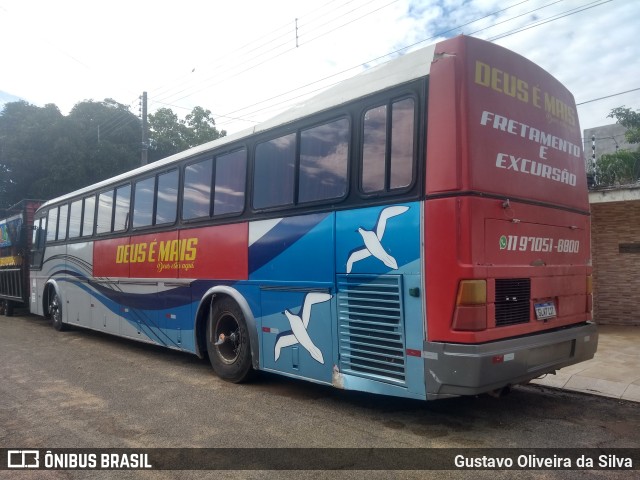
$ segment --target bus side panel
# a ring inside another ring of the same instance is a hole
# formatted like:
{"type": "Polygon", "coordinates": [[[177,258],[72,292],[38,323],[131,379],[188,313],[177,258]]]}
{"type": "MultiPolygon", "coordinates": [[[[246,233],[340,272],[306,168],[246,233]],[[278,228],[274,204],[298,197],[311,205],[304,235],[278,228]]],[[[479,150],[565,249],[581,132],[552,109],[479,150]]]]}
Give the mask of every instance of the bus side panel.
{"type": "Polygon", "coordinates": [[[421,289],[421,203],[414,202],[379,206],[336,212],[336,268],[337,272],[339,373],[338,384],[344,388],[362,390],[377,393],[424,398],[424,385],[423,364],[421,356],[424,331],[423,293],[421,289]]]}
{"type": "Polygon", "coordinates": [[[460,253],[464,248],[460,220],[460,213],[462,206],[462,200],[457,197],[451,198],[428,199],[425,203],[424,235],[425,241],[425,260],[424,264],[425,272],[426,296],[427,339],[432,341],[446,339],[451,336],[451,325],[454,305],[455,305],[459,279],[470,278],[486,278],[486,267],[481,265],[474,266],[469,263],[461,263],[459,259],[460,253]]]}
{"type": "Polygon", "coordinates": [[[324,383],[331,383],[333,366],[336,362],[336,356],[333,346],[335,342],[335,300],[333,259],[335,255],[335,223],[333,214],[322,213],[301,216],[251,222],[249,230],[249,253],[250,281],[260,284],[260,322],[262,365],[264,369],[324,383]]]}
{"type": "Polygon", "coordinates": [[[249,251],[250,281],[260,284],[261,316],[260,322],[262,366],[267,370],[345,388],[424,399],[423,363],[420,354],[424,337],[421,294],[420,235],[420,203],[374,207],[331,214],[316,214],[250,223],[250,247],[249,251]],[[378,240],[372,243],[372,235],[378,240]]]}
{"type": "Polygon", "coordinates": [[[81,242],[67,245],[67,267],[68,277],[65,287],[65,294],[68,298],[67,309],[67,319],[70,324],[88,327],[92,327],[92,296],[90,282],[92,274],[91,266],[93,262],[93,242],[81,242]]]}

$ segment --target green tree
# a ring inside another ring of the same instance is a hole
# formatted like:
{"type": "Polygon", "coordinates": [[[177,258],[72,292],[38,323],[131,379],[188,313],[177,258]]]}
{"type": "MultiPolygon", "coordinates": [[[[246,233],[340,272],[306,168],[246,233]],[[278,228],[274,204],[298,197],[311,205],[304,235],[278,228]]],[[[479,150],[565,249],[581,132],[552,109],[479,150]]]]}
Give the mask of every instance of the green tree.
{"type": "Polygon", "coordinates": [[[6,104],[0,119],[0,207],[7,207],[25,198],[51,198],[126,171],[139,165],[139,157],[141,132],[139,119],[128,111],[127,107],[112,100],[100,102],[88,101],[78,103],[65,118],[54,104],[40,108],[22,101],[6,104]]]}
{"type": "Polygon", "coordinates": [[[610,118],[616,118],[616,121],[627,129],[625,135],[627,142],[633,144],[640,143],[640,111],[634,111],[629,108],[621,107],[612,109],[612,110],[608,116],[610,118]]]}
{"type": "Polygon", "coordinates": [[[620,150],[611,154],[604,154],[597,160],[597,174],[598,184],[603,185],[622,185],[634,183],[638,180],[640,172],[640,152],[636,151],[620,150]]]}
{"type": "Polygon", "coordinates": [[[150,134],[149,161],[155,161],[190,148],[216,139],[226,135],[226,130],[219,131],[215,126],[215,122],[211,115],[211,111],[197,106],[182,120],[169,108],[160,108],[153,114],[149,114],[148,119],[150,134]]]}
{"type": "Polygon", "coordinates": [[[148,114],[149,134],[150,143],[149,148],[149,161],[155,161],[166,157],[190,147],[185,139],[186,135],[186,128],[175,113],[170,108],[160,108],[153,114],[148,114]]]}
{"type": "Polygon", "coordinates": [[[53,161],[52,154],[54,147],[63,135],[63,116],[55,105],[50,104],[43,107],[37,107],[26,102],[20,101],[6,104],[0,116],[0,171],[2,175],[0,179],[0,208],[5,208],[12,205],[25,198],[46,198],[47,193],[40,190],[36,184],[39,180],[49,178],[49,165],[53,161]]]}
{"type": "MultiPolygon", "coordinates": [[[[640,148],[629,150],[619,150],[615,153],[602,155],[598,160],[596,166],[596,175],[598,184],[603,185],[621,185],[635,183],[640,179],[640,148]]],[[[640,111],[634,111],[629,108],[619,107],[611,110],[608,118],[615,118],[617,122],[626,128],[625,136],[628,142],[632,144],[640,143],[640,111]]]]}
{"type": "Polygon", "coordinates": [[[192,112],[185,117],[185,124],[188,128],[188,142],[191,147],[203,144],[210,141],[226,136],[226,130],[219,131],[216,129],[214,120],[211,116],[211,111],[198,106],[193,108],[192,112]]]}
{"type": "Polygon", "coordinates": [[[59,162],[61,175],[71,167],[78,170],[78,178],[66,183],[69,191],[94,183],[135,168],[140,165],[141,131],[141,120],[130,112],[127,106],[107,98],[103,102],[86,101],[76,104],[66,118],[67,136],[75,146],[75,154],[65,162],[59,162]]]}
{"type": "MultiPolygon", "coordinates": [[[[63,116],[54,104],[38,107],[22,101],[7,103],[0,113],[0,208],[6,208],[25,198],[48,199],[100,181],[137,167],[140,162],[141,134],[141,122],[127,107],[111,99],[98,102],[90,100],[77,103],[67,116],[63,116]]],[[[210,111],[196,106],[183,121],[169,109],[160,109],[150,118],[152,144],[149,157],[156,160],[223,136],[227,133],[217,130],[210,111]]]]}

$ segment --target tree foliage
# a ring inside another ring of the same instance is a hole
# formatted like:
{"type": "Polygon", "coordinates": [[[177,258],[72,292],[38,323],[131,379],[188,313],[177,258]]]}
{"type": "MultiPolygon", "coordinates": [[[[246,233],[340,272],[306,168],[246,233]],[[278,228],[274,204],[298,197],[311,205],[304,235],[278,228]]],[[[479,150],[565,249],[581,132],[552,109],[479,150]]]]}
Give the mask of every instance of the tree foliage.
{"type": "MultiPolygon", "coordinates": [[[[54,104],[38,107],[22,101],[7,103],[0,114],[0,209],[10,206],[25,198],[48,199],[97,182],[140,166],[141,132],[141,120],[126,107],[110,98],[100,102],[84,101],[76,104],[66,117],[54,104]]],[[[191,113],[182,121],[170,109],[161,109],[149,116],[152,129],[152,143],[149,158],[156,160],[227,134],[217,130],[210,111],[196,106],[191,113]]]]}
{"type": "Polygon", "coordinates": [[[640,175],[640,152],[636,151],[620,150],[614,153],[602,155],[598,160],[597,165],[597,176],[598,184],[603,185],[623,185],[635,183],[638,179],[640,175]]]}
{"type": "Polygon", "coordinates": [[[215,126],[215,122],[211,115],[211,111],[197,106],[182,120],[169,108],[162,108],[157,110],[155,114],[150,114],[148,118],[150,134],[149,157],[150,161],[155,161],[195,146],[217,139],[226,135],[226,130],[218,131],[215,126]]]}
{"type": "Polygon", "coordinates": [[[63,116],[55,105],[49,104],[42,108],[21,101],[6,104],[0,118],[0,170],[2,174],[0,181],[0,207],[7,207],[25,198],[51,198],[128,170],[138,165],[141,132],[139,119],[129,112],[128,108],[112,100],[106,100],[102,102],[87,101],[77,104],[67,116],[63,116]]]}
{"type": "MultiPolygon", "coordinates": [[[[614,153],[602,155],[598,160],[596,166],[596,176],[598,185],[622,185],[636,183],[640,178],[640,147],[633,150],[619,150],[614,153]]],[[[608,117],[616,119],[618,123],[626,128],[625,136],[627,141],[632,144],[640,143],[640,112],[623,107],[613,108],[608,117]]]]}
{"type": "Polygon", "coordinates": [[[640,111],[634,111],[629,108],[621,107],[612,109],[612,110],[608,116],[610,118],[616,118],[617,122],[626,128],[625,136],[628,143],[635,144],[640,142],[640,111]]]}

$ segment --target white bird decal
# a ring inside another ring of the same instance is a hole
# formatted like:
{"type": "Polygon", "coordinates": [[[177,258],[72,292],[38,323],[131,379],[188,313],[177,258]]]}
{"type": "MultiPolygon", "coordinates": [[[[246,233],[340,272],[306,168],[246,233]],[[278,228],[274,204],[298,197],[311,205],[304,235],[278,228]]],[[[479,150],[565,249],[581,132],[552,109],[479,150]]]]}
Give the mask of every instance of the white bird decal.
{"type": "Polygon", "coordinates": [[[288,310],[283,312],[290,322],[291,330],[278,335],[275,346],[275,361],[278,361],[282,348],[298,344],[302,345],[316,361],[324,365],[324,360],[323,355],[319,348],[314,344],[309,335],[307,329],[310,321],[311,309],[314,304],[325,302],[331,299],[332,295],[325,293],[312,292],[307,294],[304,299],[302,308],[298,315],[295,315],[288,310]]]}
{"type": "Polygon", "coordinates": [[[395,270],[398,266],[395,258],[388,254],[382,245],[381,242],[384,235],[388,219],[406,212],[410,208],[406,206],[393,206],[383,209],[380,213],[377,222],[373,230],[366,230],[361,227],[357,230],[363,238],[364,244],[364,248],[352,251],[347,261],[346,272],[351,273],[353,264],[372,255],[381,261],[386,266],[395,270]]]}

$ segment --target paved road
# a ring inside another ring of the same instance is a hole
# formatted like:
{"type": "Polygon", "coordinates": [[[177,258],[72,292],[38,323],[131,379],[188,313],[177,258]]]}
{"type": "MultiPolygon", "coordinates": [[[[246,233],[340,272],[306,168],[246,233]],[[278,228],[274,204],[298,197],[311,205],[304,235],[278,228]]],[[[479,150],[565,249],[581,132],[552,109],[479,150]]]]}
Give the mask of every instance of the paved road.
{"type": "MultiPolygon", "coordinates": [[[[55,332],[43,318],[26,316],[0,319],[0,448],[42,448],[117,447],[121,448],[188,447],[534,447],[623,448],[640,446],[640,407],[635,403],[532,386],[517,387],[507,398],[461,398],[428,403],[345,391],[265,374],[251,384],[233,386],[216,378],[206,360],[85,330],[55,332]]],[[[112,478],[109,472],[32,472],[21,478],[40,478],[46,473],[51,478],[112,478]]],[[[216,472],[215,478],[272,478],[275,472],[216,472]]],[[[574,472],[576,478],[628,478],[629,472],[574,472]]],[[[171,478],[179,472],[137,472],[134,478],[171,478]]],[[[276,472],[288,478],[318,478],[321,472],[276,472]]],[[[515,472],[479,472],[487,478],[513,478],[515,472]]],[[[354,478],[356,472],[329,472],[325,478],[354,478]]],[[[436,472],[401,472],[405,478],[421,478],[436,472]]],[[[572,472],[546,472],[544,477],[571,478],[572,472]]],[[[461,472],[443,472],[438,478],[465,478],[461,472]]],[[[361,478],[390,478],[385,472],[374,472],[361,478]]],[[[519,478],[536,478],[536,472],[516,472],[519,478]]],[[[189,478],[201,478],[204,472],[191,472],[189,478]]],[[[6,471],[0,473],[1,478],[15,478],[6,471]]],[[[117,472],[120,478],[131,473],[117,472]]]]}

